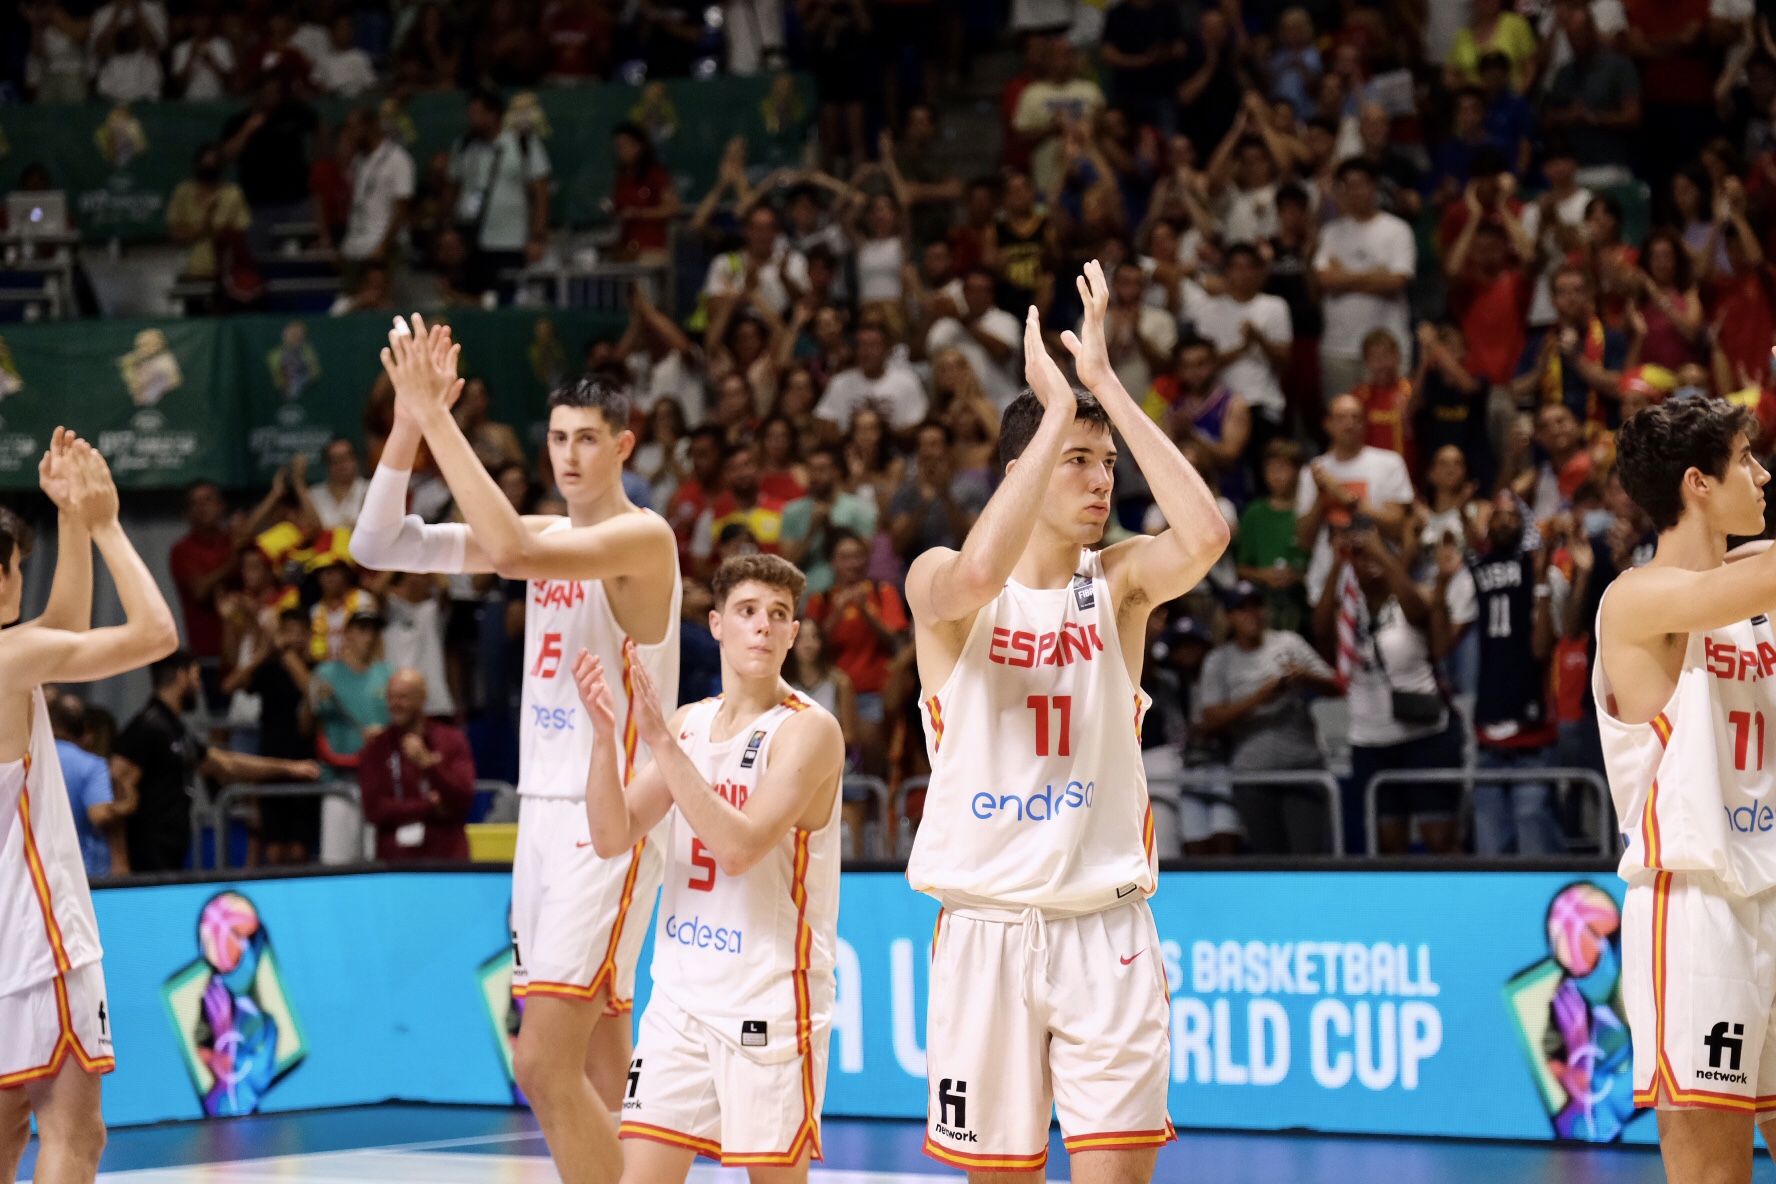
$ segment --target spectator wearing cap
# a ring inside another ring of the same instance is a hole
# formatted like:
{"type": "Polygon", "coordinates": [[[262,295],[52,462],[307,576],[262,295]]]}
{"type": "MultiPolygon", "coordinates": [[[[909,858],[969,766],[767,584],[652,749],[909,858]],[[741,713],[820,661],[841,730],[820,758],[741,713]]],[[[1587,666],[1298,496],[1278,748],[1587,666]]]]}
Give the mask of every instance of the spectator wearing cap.
{"type": "Polygon", "coordinates": [[[1362,158],[1351,158],[1340,164],[1337,174],[1338,203],[1343,215],[1324,226],[1313,264],[1322,295],[1324,326],[1321,349],[1322,387],[1328,399],[1349,390],[1361,379],[1360,343],[1373,328],[1385,328],[1393,333],[1403,353],[1409,348],[1407,289],[1417,268],[1417,249],[1412,230],[1404,221],[1379,209],[1375,169],[1362,158]]]}
{"type": "Polygon", "coordinates": [[[346,624],[338,656],[318,663],[309,681],[309,702],[321,729],[317,750],[322,760],[336,769],[355,769],[362,745],[388,724],[387,685],[392,670],[380,656],[384,619],[375,611],[357,611],[346,624]]]}
{"type": "MultiPolygon", "coordinates": [[[[1227,597],[1228,640],[1208,654],[1200,683],[1199,728],[1207,736],[1224,738],[1229,746],[1228,766],[1235,773],[1323,768],[1324,762],[1309,709],[1309,694],[1341,695],[1343,690],[1332,670],[1299,633],[1265,628],[1265,590],[1250,582],[1241,580],[1227,597]]],[[[1237,785],[1233,790],[1251,850],[1257,854],[1318,854],[1331,850],[1326,804],[1319,794],[1283,785],[1237,785]]]]}
{"type": "Polygon", "coordinates": [[[400,668],[385,680],[386,726],[365,742],[358,755],[357,775],[365,821],[376,830],[376,859],[383,861],[422,859],[465,860],[470,856],[465,825],[474,803],[476,768],[466,735],[457,727],[428,717],[428,678],[416,669],[400,668]]]}
{"type": "Polygon", "coordinates": [[[322,557],[315,564],[315,578],[319,595],[310,610],[312,631],[311,658],[318,663],[340,656],[348,621],[361,614],[375,615],[378,607],[376,596],[356,584],[356,570],[344,560],[330,554],[322,557]]]}

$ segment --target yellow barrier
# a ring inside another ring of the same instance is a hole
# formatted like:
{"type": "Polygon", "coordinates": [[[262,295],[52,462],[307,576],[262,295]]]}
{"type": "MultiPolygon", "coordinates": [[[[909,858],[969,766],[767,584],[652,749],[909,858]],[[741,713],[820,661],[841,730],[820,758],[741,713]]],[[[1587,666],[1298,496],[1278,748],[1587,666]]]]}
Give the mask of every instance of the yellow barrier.
{"type": "Polygon", "coordinates": [[[516,849],[517,827],[516,823],[482,823],[468,825],[466,829],[469,843],[471,861],[478,862],[512,862],[516,849]]]}

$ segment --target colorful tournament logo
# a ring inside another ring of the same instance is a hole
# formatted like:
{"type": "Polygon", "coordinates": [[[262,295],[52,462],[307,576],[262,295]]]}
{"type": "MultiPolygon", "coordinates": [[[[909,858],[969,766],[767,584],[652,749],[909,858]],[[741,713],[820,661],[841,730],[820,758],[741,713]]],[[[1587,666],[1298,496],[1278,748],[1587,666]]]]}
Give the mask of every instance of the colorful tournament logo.
{"type": "Polygon", "coordinates": [[[516,1080],[514,1064],[515,1049],[522,1022],[523,1000],[514,997],[512,989],[514,967],[516,959],[516,935],[514,931],[510,942],[478,966],[477,975],[479,993],[485,1005],[492,1035],[499,1053],[506,1079],[518,1104],[527,1104],[516,1080]]]}
{"type": "Polygon", "coordinates": [[[241,893],[230,891],[214,895],[201,909],[197,929],[200,957],[168,978],[161,991],[190,1075],[206,1116],[235,1116],[257,1112],[266,1093],[303,1060],[307,1048],[293,1012],[265,928],[254,904],[241,893]]]}
{"type": "Polygon", "coordinates": [[[535,92],[522,92],[513,96],[508,104],[502,128],[520,136],[533,135],[544,140],[552,138],[552,127],[535,92]]]}
{"type": "Polygon", "coordinates": [[[566,375],[567,359],[566,352],[550,319],[543,317],[537,321],[533,330],[533,338],[528,349],[528,358],[534,375],[546,390],[552,391],[562,383],[566,375]]]}
{"type": "Polygon", "coordinates": [[[183,385],[181,368],[162,331],[148,328],[136,334],[133,350],[118,359],[119,369],[133,401],[140,407],[147,408],[155,406],[169,393],[183,385]]]}
{"type": "Polygon", "coordinates": [[[283,329],[279,343],[266,356],[274,387],[282,393],[286,400],[298,400],[305,388],[317,380],[321,374],[319,359],[308,338],[306,326],[302,321],[291,321],[283,329]]]}
{"type": "Polygon", "coordinates": [[[110,110],[102,124],[95,130],[94,140],[100,154],[114,169],[124,169],[138,156],[142,155],[148,149],[148,141],[144,127],[125,105],[118,105],[110,110]]]}
{"type": "Polygon", "coordinates": [[[680,116],[663,82],[653,81],[643,86],[638,103],[630,109],[628,117],[630,121],[642,127],[656,147],[662,147],[675,136],[681,125],[680,116]]]}
{"type": "Polygon", "coordinates": [[[1632,1052],[1621,996],[1620,911],[1612,895],[1595,883],[1580,880],[1557,891],[1547,910],[1545,929],[1550,954],[1508,980],[1504,994],[1541,1099],[1557,1138],[1590,1142],[1617,1142],[1636,1115],[1633,1099],[1632,1052]]]}
{"type": "Polygon", "coordinates": [[[782,73],[774,78],[769,92],[760,104],[761,119],[767,132],[774,136],[783,134],[800,126],[807,119],[806,106],[792,74],[782,73]]]}
{"type": "Polygon", "coordinates": [[[4,338],[0,338],[0,401],[23,390],[24,382],[9,347],[4,338]]]}

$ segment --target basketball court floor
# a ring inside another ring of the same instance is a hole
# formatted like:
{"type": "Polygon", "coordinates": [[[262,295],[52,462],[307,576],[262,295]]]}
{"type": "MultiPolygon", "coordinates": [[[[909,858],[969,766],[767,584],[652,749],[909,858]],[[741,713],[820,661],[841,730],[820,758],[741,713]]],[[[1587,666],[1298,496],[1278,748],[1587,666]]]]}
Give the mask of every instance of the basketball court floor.
{"type": "MultiPolygon", "coordinates": [[[[115,1130],[106,1152],[100,1181],[128,1184],[549,1184],[557,1181],[530,1113],[514,1109],[391,1105],[115,1130]]],[[[1525,1145],[1187,1131],[1160,1155],[1157,1180],[1249,1184],[1370,1184],[1377,1180],[1462,1184],[1655,1184],[1663,1179],[1657,1154],[1648,1148],[1555,1148],[1525,1145]]],[[[815,1167],[814,1184],[929,1184],[961,1177],[921,1155],[922,1126],[907,1122],[835,1120],[825,1124],[826,1163],[815,1167]]],[[[742,1184],[744,1169],[722,1169],[700,1161],[691,1174],[691,1184],[742,1184]]],[[[1057,1131],[1051,1143],[1050,1179],[1066,1179],[1066,1161],[1057,1131]]],[[[1761,1156],[1754,1174],[1759,1184],[1776,1184],[1776,1164],[1761,1156]]],[[[31,1178],[34,1150],[26,1155],[21,1180],[31,1178]]]]}

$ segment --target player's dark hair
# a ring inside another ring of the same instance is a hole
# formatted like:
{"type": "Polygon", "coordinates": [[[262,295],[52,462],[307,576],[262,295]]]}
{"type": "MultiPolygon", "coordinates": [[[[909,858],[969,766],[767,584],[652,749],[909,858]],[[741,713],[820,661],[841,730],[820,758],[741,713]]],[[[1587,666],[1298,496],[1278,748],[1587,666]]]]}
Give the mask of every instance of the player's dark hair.
{"type": "Polygon", "coordinates": [[[557,406],[597,410],[613,432],[620,432],[629,428],[633,406],[633,399],[627,386],[602,375],[589,375],[572,381],[554,390],[548,398],[546,411],[551,413],[557,406]]]}
{"type": "Polygon", "coordinates": [[[196,664],[196,658],[187,650],[180,648],[151,664],[149,668],[152,689],[157,692],[169,685],[196,664]]]}
{"type": "Polygon", "coordinates": [[[14,512],[0,507],[0,574],[11,574],[15,566],[15,558],[21,558],[31,552],[34,536],[31,528],[14,512]]]}
{"type": "Polygon", "coordinates": [[[1692,467],[1717,480],[1725,477],[1739,436],[1756,436],[1756,426],[1748,409],[1722,400],[1687,399],[1667,402],[1641,410],[1625,421],[1617,437],[1617,470],[1625,493],[1648,514],[1656,531],[1663,532],[1676,526],[1683,512],[1682,481],[1692,467]]]}
{"type": "Polygon", "coordinates": [[[756,582],[788,593],[792,603],[799,603],[806,585],[806,577],[796,566],[780,556],[765,554],[732,556],[721,563],[711,581],[711,589],[717,610],[724,609],[732,591],[743,582],[756,582]]]}
{"type": "MultiPolygon", "coordinates": [[[[1045,413],[1044,406],[1027,387],[1005,410],[1002,416],[998,450],[999,463],[1002,467],[1021,456],[1038,430],[1045,413]]],[[[1102,405],[1087,391],[1076,387],[1073,392],[1077,402],[1075,421],[1110,430],[1110,420],[1102,405]]]]}

